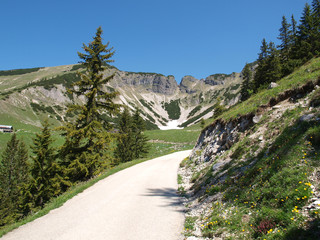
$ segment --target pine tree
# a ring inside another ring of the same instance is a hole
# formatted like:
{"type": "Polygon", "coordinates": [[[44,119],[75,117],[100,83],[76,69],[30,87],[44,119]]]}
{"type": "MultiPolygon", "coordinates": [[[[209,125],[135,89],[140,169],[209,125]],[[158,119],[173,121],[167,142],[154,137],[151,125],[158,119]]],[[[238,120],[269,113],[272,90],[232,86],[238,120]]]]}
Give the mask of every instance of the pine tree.
{"type": "Polygon", "coordinates": [[[313,53],[315,56],[319,56],[320,54],[320,0],[313,0],[312,3],[312,10],[311,15],[312,13],[313,24],[314,28],[312,32],[312,39],[311,39],[313,47],[313,53]]]}
{"type": "Polygon", "coordinates": [[[303,59],[302,60],[302,62],[305,62],[313,56],[312,51],[312,44],[311,40],[312,38],[313,24],[313,20],[311,12],[311,8],[309,4],[306,3],[303,12],[302,16],[300,20],[300,24],[298,27],[298,35],[297,54],[297,58],[303,59]]]}
{"type": "Polygon", "coordinates": [[[268,45],[265,39],[262,40],[262,46],[261,44],[259,56],[257,62],[258,66],[257,66],[255,74],[253,83],[253,87],[254,91],[257,91],[258,87],[265,83],[265,75],[267,71],[267,65],[268,49],[268,45]]]}
{"type": "Polygon", "coordinates": [[[28,152],[24,143],[22,140],[18,140],[15,133],[14,133],[8,143],[2,155],[2,160],[0,164],[0,226],[6,224],[10,223],[22,216],[20,209],[23,202],[23,192],[25,187],[29,180],[28,171],[28,166],[27,162],[28,158],[28,152]]]}
{"type": "Polygon", "coordinates": [[[274,43],[272,42],[270,42],[268,48],[268,56],[266,61],[266,65],[265,82],[264,84],[268,83],[275,82],[281,79],[282,75],[282,71],[281,67],[279,51],[276,48],[274,43]]]}
{"type": "Polygon", "coordinates": [[[128,109],[128,108],[125,107],[123,112],[120,115],[120,116],[117,128],[119,129],[117,140],[117,145],[115,151],[115,155],[117,158],[119,162],[125,162],[132,161],[134,158],[134,140],[132,128],[133,128],[132,118],[128,109]]]}
{"type": "Polygon", "coordinates": [[[291,18],[291,33],[290,37],[291,35],[290,44],[291,46],[295,45],[297,40],[297,23],[294,17],[294,15],[292,15],[291,18]]]}
{"type": "Polygon", "coordinates": [[[61,150],[61,155],[66,167],[66,174],[72,182],[84,180],[92,177],[101,171],[101,167],[108,158],[106,149],[109,145],[110,134],[106,131],[112,127],[104,119],[102,113],[110,115],[117,113],[119,106],[113,102],[118,93],[116,92],[109,93],[104,90],[104,85],[110,81],[115,75],[111,74],[104,79],[103,72],[108,68],[108,64],[114,61],[110,59],[114,54],[113,48],[109,48],[109,41],[106,45],[102,44],[102,29],[99,27],[93,40],[88,46],[84,44],[83,48],[86,53],[78,53],[79,56],[87,70],[85,73],[79,73],[81,80],[73,84],[73,88],[68,91],[84,98],[84,103],[71,105],[68,110],[70,112],[75,112],[77,115],[74,123],[67,123],[62,129],[66,137],[65,143],[61,150]]]}
{"type": "Polygon", "coordinates": [[[250,67],[250,66],[247,62],[242,72],[242,77],[243,81],[242,83],[240,92],[241,96],[241,101],[244,101],[250,97],[250,92],[252,92],[252,88],[251,83],[252,73],[250,67]]]}
{"type": "Polygon", "coordinates": [[[134,158],[138,158],[143,157],[147,154],[149,150],[149,146],[147,143],[148,139],[144,134],[145,129],[145,124],[141,116],[140,115],[140,110],[136,109],[132,118],[132,124],[133,142],[133,146],[134,158]]]}
{"type": "Polygon", "coordinates": [[[45,120],[42,127],[41,133],[37,133],[35,138],[33,140],[33,146],[31,146],[34,156],[32,157],[33,161],[31,168],[31,179],[30,184],[28,188],[28,192],[26,193],[30,208],[43,207],[45,203],[49,201],[52,197],[56,196],[60,193],[61,189],[62,178],[59,174],[60,170],[60,167],[56,159],[56,149],[52,145],[54,141],[52,138],[51,133],[50,126],[47,119],[45,120]]]}
{"type": "Polygon", "coordinates": [[[285,16],[282,17],[281,27],[279,30],[279,35],[278,39],[282,42],[281,43],[278,47],[280,50],[283,63],[287,62],[288,58],[289,58],[290,42],[291,38],[290,34],[290,24],[288,24],[288,23],[285,16]]]}
{"type": "Polygon", "coordinates": [[[281,78],[282,74],[282,70],[280,60],[280,56],[279,52],[276,48],[274,43],[272,41],[268,44],[263,40],[261,48],[261,53],[259,54],[258,65],[254,79],[253,84],[254,82],[254,90],[257,91],[259,87],[266,87],[266,85],[272,82],[278,81],[281,78]]]}

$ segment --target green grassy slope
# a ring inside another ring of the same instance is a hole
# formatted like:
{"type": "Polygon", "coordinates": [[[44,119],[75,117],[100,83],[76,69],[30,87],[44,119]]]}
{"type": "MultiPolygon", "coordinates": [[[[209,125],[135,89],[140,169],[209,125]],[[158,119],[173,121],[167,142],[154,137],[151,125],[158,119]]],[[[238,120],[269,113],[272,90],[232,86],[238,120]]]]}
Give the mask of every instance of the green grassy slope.
{"type": "MultiPolygon", "coordinates": [[[[304,208],[320,197],[320,106],[320,89],[315,87],[313,91],[309,91],[310,82],[320,82],[320,58],[312,60],[294,73],[278,82],[279,86],[273,89],[263,90],[246,101],[234,106],[220,116],[225,122],[234,121],[240,116],[259,113],[262,117],[260,121],[239,135],[239,140],[231,148],[220,154],[212,161],[208,163],[199,163],[199,159],[196,155],[201,155],[206,148],[200,149],[193,158],[187,159],[180,164],[183,168],[193,172],[193,176],[188,180],[192,185],[191,191],[197,196],[198,201],[189,203],[189,211],[194,213],[193,203],[204,210],[196,215],[188,215],[185,224],[185,236],[194,235],[197,228],[203,237],[220,237],[224,239],[319,239],[320,233],[320,211],[315,209],[308,210],[304,208]],[[213,168],[217,163],[222,164],[219,168],[213,168]],[[273,107],[275,102],[278,107],[273,107]]],[[[181,185],[179,190],[183,190],[181,185]]]]}

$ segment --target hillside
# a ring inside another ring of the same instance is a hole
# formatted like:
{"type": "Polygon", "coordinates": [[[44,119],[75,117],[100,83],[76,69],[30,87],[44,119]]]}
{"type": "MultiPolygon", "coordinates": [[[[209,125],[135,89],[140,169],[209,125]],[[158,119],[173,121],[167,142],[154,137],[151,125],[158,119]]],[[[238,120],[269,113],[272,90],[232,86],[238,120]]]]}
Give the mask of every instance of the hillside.
{"type": "MultiPolygon", "coordinates": [[[[212,107],[218,97],[222,98],[225,104],[232,105],[238,101],[241,78],[240,73],[234,73],[230,75],[222,74],[218,74],[210,76],[205,79],[199,80],[189,76],[184,77],[179,86],[173,76],[166,76],[155,73],[140,73],[121,71],[110,65],[110,69],[105,72],[105,76],[114,73],[114,78],[106,88],[110,91],[118,91],[120,94],[116,102],[126,105],[133,110],[136,107],[141,108],[149,129],[154,129],[165,126],[171,121],[176,120],[178,125],[192,118],[189,125],[197,121],[202,117],[207,118],[212,116],[213,109],[212,107]]],[[[1,124],[12,125],[18,129],[28,129],[40,126],[40,120],[45,117],[49,116],[55,125],[60,125],[62,120],[72,116],[66,116],[66,105],[73,101],[82,101],[67,93],[66,89],[71,87],[71,84],[78,79],[77,71],[84,71],[84,69],[80,64],[74,65],[5,71],[0,71],[0,112],[1,124]]]]}
{"type": "Polygon", "coordinates": [[[181,163],[178,178],[179,184],[179,190],[185,197],[185,206],[187,210],[184,234],[188,240],[212,238],[217,239],[319,239],[320,214],[320,166],[319,162],[320,138],[320,58],[312,60],[292,74],[280,80],[276,87],[263,90],[247,100],[232,107],[202,131],[197,143],[190,156],[181,163]]]}

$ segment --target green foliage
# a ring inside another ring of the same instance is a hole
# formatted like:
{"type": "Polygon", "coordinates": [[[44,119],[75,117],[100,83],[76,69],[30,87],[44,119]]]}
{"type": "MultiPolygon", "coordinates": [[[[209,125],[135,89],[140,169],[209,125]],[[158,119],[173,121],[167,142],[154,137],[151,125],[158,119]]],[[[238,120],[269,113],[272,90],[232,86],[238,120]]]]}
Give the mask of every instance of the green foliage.
{"type": "Polygon", "coordinates": [[[251,113],[255,113],[260,105],[268,105],[270,99],[275,98],[280,94],[286,91],[297,89],[301,87],[311,81],[317,79],[320,73],[320,59],[317,58],[312,60],[307,64],[294,72],[290,75],[278,81],[278,87],[271,89],[264,89],[254,95],[247,100],[232,107],[221,115],[221,118],[225,120],[235,119],[235,118],[251,113]]]}
{"type": "Polygon", "coordinates": [[[259,53],[258,65],[254,79],[254,88],[253,90],[257,91],[261,86],[266,87],[269,83],[278,81],[281,77],[281,71],[280,56],[273,42],[267,43],[265,39],[264,40],[263,38],[260,55],[259,53]]]}
{"type": "Polygon", "coordinates": [[[46,106],[31,102],[30,105],[32,107],[33,111],[37,112],[38,113],[40,112],[45,113],[49,113],[55,115],[56,115],[56,113],[52,107],[51,106],[47,106],[46,108],[46,106]]]}
{"type": "Polygon", "coordinates": [[[201,117],[200,124],[201,128],[204,129],[205,125],[205,120],[202,118],[201,117]]]}
{"type": "Polygon", "coordinates": [[[242,83],[240,92],[241,96],[240,100],[243,101],[244,101],[249,98],[251,94],[250,90],[252,90],[251,82],[252,74],[249,64],[247,63],[244,68],[242,72],[243,76],[243,81],[242,83]]]}
{"type": "Polygon", "coordinates": [[[205,115],[210,112],[214,109],[215,109],[216,106],[214,106],[216,105],[212,106],[206,109],[206,110],[199,114],[189,119],[185,122],[178,126],[181,127],[186,127],[192,123],[200,119],[205,115]]]}
{"type": "Polygon", "coordinates": [[[154,111],[152,107],[152,103],[148,103],[143,99],[138,100],[140,101],[143,106],[144,106],[153,113],[156,117],[160,119],[162,117],[154,111]]]}
{"type": "Polygon", "coordinates": [[[46,89],[49,90],[55,87],[55,85],[63,84],[66,88],[71,88],[73,83],[80,80],[79,75],[78,75],[75,73],[65,73],[67,74],[60,75],[50,78],[44,78],[37,82],[33,83],[27,85],[27,87],[38,86],[42,86],[46,89]]]}
{"type": "Polygon", "coordinates": [[[147,143],[148,139],[146,135],[144,135],[144,131],[146,130],[144,121],[140,115],[140,110],[136,109],[133,116],[132,117],[132,124],[133,142],[133,146],[134,158],[138,158],[146,156],[149,150],[149,147],[147,143]]]}
{"type": "Polygon", "coordinates": [[[129,111],[126,107],[123,112],[120,116],[117,127],[118,131],[117,141],[117,145],[115,151],[115,155],[119,162],[128,162],[133,160],[135,152],[134,151],[134,138],[132,128],[133,130],[133,125],[131,116],[129,111]]]}
{"type": "Polygon", "coordinates": [[[123,112],[120,116],[117,126],[118,130],[117,145],[115,152],[115,156],[119,159],[120,162],[126,162],[131,161],[138,158],[143,157],[148,153],[149,147],[147,143],[148,139],[144,134],[145,127],[144,122],[140,115],[140,110],[136,109],[133,116],[132,116],[126,107],[123,112]]]}
{"type": "Polygon", "coordinates": [[[80,69],[85,70],[85,66],[82,64],[77,64],[73,66],[70,70],[71,71],[76,71],[80,69]]]}
{"type": "Polygon", "coordinates": [[[312,107],[316,107],[320,106],[320,88],[318,88],[311,96],[310,103],[308,104],[312,107]]]}
{"type": "Polygon", "coordinates": [[[170,119],[174,120],[179,119],[179,118],[181,114],[180,105],[179,107],[180,101],[179,99],[176,100],[171,100],[170,103],[166,103],[164,104],[164,108],[167,112],[170,119]]]}
{"type": "Polygon", "coordinates": [[[220,98],[218,98],[216,103],[215,103],[213,107],[214,107],[214,111],[213,118],[217,118],[218,117],[226,110],[224,106],[224,105],[221,104],[221,102],[220,98]]]}
{"type": "Polygon", "coordinates": [[[43,127],[41,133],[37,133],[35,138],[33,140],[33,146],[31,146],[33,153],[33,163],[31,167],[31,180],[26,192],[25,195],[26,206],[25,207],[27,212],[38,207],[43,207],[45,203],[49,201],[52,197],[56,196],[61,193],[63,179],[60,175],[61,171],[61,168],[56,159],[56,150],[52,146],[54,140],[52,139],[50,126],[47,119],[43,123],[43,127]]]}
{"type": "Polygon", "coordinates": [[[29,180],[28,173],[28,167],[27,163],[28,157],[28,152],[25,145],[23,141],[16,138],[16,134],[14,133],[8,143],[2,155],[2,160],[0,164],[0,226],[13,222],[23,216],[21,209],[23,201],[23,192],[29,180]]]}
{"type": "Polygon", "coordinates": [[[19,75],[35,72],[39,71],[42,68],[31,68],[27,69],[20,69],[10,70],[0,71],[0,76],[6,76],[19,75]]]}
{"type": "Polygon", "coordinates": [[[114,55],[113,48],[108,48],[109,43],[105,45],[102,44],[102,29],[99,27],[93,40],[88,46],[84,44],[83,48],[86,53],[77,53],[82,60],[82,64],[87,68],[85,73],[79,72],[80,80],[73,84],[73,88],[69,89],[69,92],[78,96],[83,96],[85,100],[83,105],[78,104],[70,105],[68,111],[77,113],[75,122],[66,124],[65,126],[60,128],[66,137],[65,143],[62,147],[60,152],[65,168],[65,173],[72,182],[80,181],[88,179],[99,173],[102,167],[109,159],[107,148],[111,141],[111,135],[106,131],[111,128],[109,123],[104,121],[101,112],[111,115],[116,113],[119,107],[113,101],[117,94],[116,92],[108,93],[103,90],[103,86],[113,78],[114,74],[103,78],[103,72],[108,68],[106,64],[114,61],[109,59],[114,55]]]}
{"type": "Polygon", "coordinates": [[[201,110],[202,106],[201,108],[201,105],[197,105],[195,108],[190,111],[187,117],[188,118],[192,117],[193,115],[194,117],[194,114],[201,110]]]}

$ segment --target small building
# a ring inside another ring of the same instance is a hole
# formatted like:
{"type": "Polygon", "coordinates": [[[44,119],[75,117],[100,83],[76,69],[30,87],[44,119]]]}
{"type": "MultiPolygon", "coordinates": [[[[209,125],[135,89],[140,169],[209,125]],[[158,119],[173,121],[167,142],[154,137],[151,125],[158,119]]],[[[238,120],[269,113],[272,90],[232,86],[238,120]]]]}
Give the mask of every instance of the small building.
{"type": "Polygon", "coordinates": [[[13,127],[12,126],[4,125],[0,125],[0,132],[9,133],[13,132],[13,127]]]}

